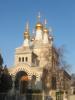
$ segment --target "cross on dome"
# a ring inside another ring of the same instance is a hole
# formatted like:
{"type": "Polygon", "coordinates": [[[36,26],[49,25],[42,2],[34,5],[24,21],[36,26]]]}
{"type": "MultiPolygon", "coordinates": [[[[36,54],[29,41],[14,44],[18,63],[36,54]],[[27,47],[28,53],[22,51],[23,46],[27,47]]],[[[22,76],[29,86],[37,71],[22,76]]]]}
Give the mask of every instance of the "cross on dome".
{"type": "Polygon", "coordinates": [[[25,27],[24,38],[25,39],[29,39],[30,38],[29,31],[29,24],[28,20],[25,27]]]}
{"type": "Polygon", "coordinates": [[[27,21],[25,29],[26,32],[30,31],[29,30],[29,22],[27,21]]]}
{"type": "Polygon", "coordinates": [[[40,21],[41,15],[39,11],[38,13],[38,17],[37,15],[38,23],[40,21]]]}
{"type": "Polygon", "coordinates": [[[49,27],[49,32],[52,33],[53,32],[52,27],[49,27]]]}
{"type": "Polygon", "coordinates": [[[41,16],[39,11],[37,18],[38,18],[38,21],[35,28],[37,29],[35,30],[43,30],[43,25],[40,21],[40,18],[41,16]]]}
{"type": "Polygon", "coordinates": [[[45,28],[47,24],[47,19],[45,19],[44,22],[45,28]]]}
{"type": "Polygon", "coordinates": [[[51,27],[49,29],[49,39],[53,41],[54,40],[53,31],[51,27]]]}
{"type": "Polygon", "coordinates": [[[32,32],[32,34],[35,34],[35,29],[33,29],[32,32]]]}

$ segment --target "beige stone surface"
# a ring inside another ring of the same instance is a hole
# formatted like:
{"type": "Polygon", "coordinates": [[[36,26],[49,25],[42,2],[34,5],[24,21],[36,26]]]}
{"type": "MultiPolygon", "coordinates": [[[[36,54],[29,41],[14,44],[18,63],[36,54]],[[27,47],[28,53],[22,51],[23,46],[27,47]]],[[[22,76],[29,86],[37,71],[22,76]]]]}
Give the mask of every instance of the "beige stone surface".
{"type": "Polygon", "coordinates": [[[68,100],[75,100],[75,95],[70,95],[68,100]]]}
{"type": "MultiPolygon", "coordinates": [[[[53,42],[53,35],[52,37],[51,32],[49,36],[49,33],[44,33],[44,26],[40,26],[42,25],[40,23],[39,26],[37,24],[37,28],[35,30],[35,34],[34,38],[30,38],[29,31],[29,27],[27,27],[25,32],[24,33],[24,40],[23,44],[19,47],[15,49],[14,62],[14,66],[10,68],[9,69],[10,74],[14,76],[14,78],[19,71],[23,71],[27,73],[29,80],[34,74],[36,77],[36,81],[40,81],[41,79],[42,74],[44,66],[45,67],[47,67],[47,71],[48,70],[50,71],[48,75],[50,79],[48,83],[56,85],[56,89],[58,87],[62,89],[64,92],[64,88],[63,87],[65,83],[65,90],[69,87],[68,83],[70,82],[69,76],[66,72],[65,74],[64,71],[60,71],[60,72],[58,71],[59,67],[58,62],[58,57],[59,57],[56,47],[54,47],[53,42]],[[56,80],[55,84],[53,83],[52,83],[52,77],[55,77],[55,82],[56,80]],[[67,83],[66,81],[67,79],[67,83]]],[[[52,92],[53,96],[55,96],[55,92],[52,92]]],[[[46,30],[47,31],[49,32],[50,31],[46,30]]],[[[46,83],[47,85],[47,82],[46,83]]]]}

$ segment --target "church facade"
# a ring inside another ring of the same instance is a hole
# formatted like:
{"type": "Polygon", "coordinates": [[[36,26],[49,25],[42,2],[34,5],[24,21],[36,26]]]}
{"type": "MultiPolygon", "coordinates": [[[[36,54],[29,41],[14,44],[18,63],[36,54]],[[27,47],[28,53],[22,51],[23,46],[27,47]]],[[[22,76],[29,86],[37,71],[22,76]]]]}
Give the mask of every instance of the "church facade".
{"type": "MultiPolygon", "coordinates": [[[[10,68],[9,70],[11,74],[15,76],[16,75],[18,71],[22,70],[27,71],[25,72],[29,75],[28,76],[30,80],[32,75],[36,75],[37,79],[39,80],[42,74],[43,67],[47,64],[48,61],[46,56],[47,56],[50,51],[51,53],[51,49],[53,42],[53,37],[50,35],[49,37],[49,30],[45,27],[47,26],[42,24],[42,23],[38,21],[35,27],[35,38],[34,35],[31,39],[29,29],[29,25],[27,22],[26,27],[24,34],[24,41],[21,47],[16,48],[15,51],[15,62],[14,67],[10,68]]],[[[51,60],[51,56],[50,54],[50,58],[51,60]]],[[[46,24],[46,22],[44,23],[46,24]]]]}
{"type": "MultiPolygon", "coordinates": [[[[16,77],[19,77],[19,79],[17,79],[17,81],[25,79],[31,80],[33,76],[36,76],[36,83],[34,84],[37,84],[37,88],[42,89],[42,85],[41,78],[42,80],[43,70],[44,68],[47,69],[47,73],[45,73],[47,77],[46,76],[46,80],[44,80],[44,83],[47,84],[47,79],[49,75],[49,77],[48,82],[49,80],[49,85],[51,85],[50,90],[55,90],[59,88],[62,88],[62,90],[65,90],[69,88],[70,78],[69,74],[65,71],[60,70],[59,65],[59,61],[58,63],[59,56],[57,50],[54,46],[53,43],[53,39],[54,39],[51,33],[47,27],[46,23],[46,19],[44,22],[44,24],[42,24],[40,20],[37,21],[39,22],[36,23],[35,28],[34,37],[30,36],[29,24],[27,21],[25,30],[24,35],[24,39],[23,44],[19,47],[15,49],[15,55],[14,66],[9,69],[10,74],[16,79],[16,77]],[[27,78],[25,77],[23,76],[27,76],[27,78]]],[[[38,18],[39,20],[40,18],[40,16],[38,16],[38,18]]]]}

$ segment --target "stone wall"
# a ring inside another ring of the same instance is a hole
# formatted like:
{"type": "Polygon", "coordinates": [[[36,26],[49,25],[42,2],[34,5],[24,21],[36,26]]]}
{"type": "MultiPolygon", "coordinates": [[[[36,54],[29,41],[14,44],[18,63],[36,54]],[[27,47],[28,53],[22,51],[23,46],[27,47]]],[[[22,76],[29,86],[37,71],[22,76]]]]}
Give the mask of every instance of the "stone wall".
{"type": "Polygon", "coordinates": [[[75,95],[70,95],[69,98],[69,100],[75,100],[75,95]]]}

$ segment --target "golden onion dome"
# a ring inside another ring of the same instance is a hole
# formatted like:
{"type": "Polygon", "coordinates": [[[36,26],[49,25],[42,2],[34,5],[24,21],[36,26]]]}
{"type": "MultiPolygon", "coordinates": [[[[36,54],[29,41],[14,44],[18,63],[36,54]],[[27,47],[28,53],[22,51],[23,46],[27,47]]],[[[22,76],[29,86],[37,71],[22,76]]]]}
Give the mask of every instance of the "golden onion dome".
{"type": "Polygon", "coordinates": [[[29,31],[29,23],[27,21],[26,25],[24,35],[24,39],[27,39],[25,38],[29,39],[30,38],[29,31]]]}
{"type": "Polygon", "coordinates": [[[27,39],[25,38],[29,39],[30,38],[29,34],[30,33],[26,31],[25,33],[24,31],[24,39],[27,39]]]}
{"type": "Polygon", "coordinates": [[[43,27],[43,26],[40,22],[36,24],[36,29],[41,29],[42,31],[43,27]]]}
{"type": "Polygon", "coordinates": [[[46,28],[44,28],[43,32],[48,34],[49,32],[50,31],[46,28]]]}

